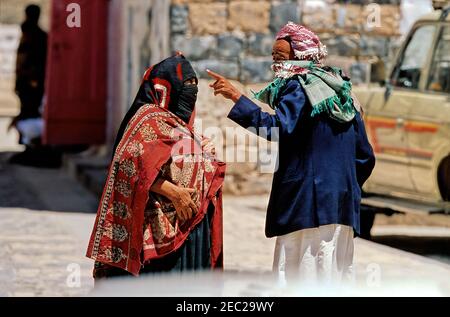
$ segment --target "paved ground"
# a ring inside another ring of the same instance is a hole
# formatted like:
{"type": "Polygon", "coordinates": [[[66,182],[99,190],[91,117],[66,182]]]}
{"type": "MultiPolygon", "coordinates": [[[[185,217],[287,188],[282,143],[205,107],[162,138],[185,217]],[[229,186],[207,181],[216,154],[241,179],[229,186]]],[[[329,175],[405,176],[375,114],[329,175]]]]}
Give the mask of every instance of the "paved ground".
{"type": "MultiPolygon", "coordinates": [[[[94,218],[94,214],[69,213],[51,212],[12,208],[0,208],[0,239],[0,296],[72,296],[89,295],[94,283],[91,277],[92,261],[83,257],[94,218]]],[[[370,285],[372,290],[377,290],[376,294],[437,295],[450,295],[450,266],[426,258],[373,243],[356,239],[356,265],[358,286],[370,285]]],[[[270,271],[274,241],[263,237],[264,215],[259,208],[254,207],[260,203],[260,197],[225,197],[225,269],[230,272],[265,273],[270,271]]],[[[186,286],[185,295],[193,290],[186,286]]],[[[228,289],[229,295],[233,295],[233,290],[228,289]]]]}
{"type": "MultiPolygon", "coordinates": [[[[0,296],[77,296],[90,294],[93,286],[91,275],[92,261],[84,257],[85,250],[94,219],[97,198],[60,170],[36,169],[5,164],[5,156],[0,156],[0,296]]],[[[378,295],[450,295],[450,266],[436,261],[381,245],[357,239],[355,260],[358,286],[370,286],[369,290],[378,295]]],[[[244,280],[239,272],[264,274],[271,271],[274,239],[265,239],[264,234],[264,211],[267,201],[267,196],[239,197],[225,196],[224,204],[225,270],[230,273],[225,295],[238,295],[237,291],[244,280]]],[[[194,282],[187,281],[184,295],[191,295],[193,285],[203,280],[198,276],[194,282]]],[[[261,290],[253,281],[245,286],[245,291],[238,294],[266,294],[248,292],[248,288],[261,290]]],[[[447,228],[433,228],[432,232],[441,236],[450,236],[447,228]]],[[[375,231],[387,231],[389,227],[377,226],[375,231]]],[[[146,295],[156,295],[153,287],[146,295]]],[[[307,292],[302,295],[320,294],[307,292]]],[[[209,285],[206,279],[204,285],[209,285]]]]}
{"type": "Polygon", "coordinates": [[[93,213],[96,209],[98,199],[62,171],[54,169],[39,169],[7,164],[6,161],[10,154],[0,152],[0,296],[73,296],[86,294],[93,287],[93,282],[90,276],[91,262],[83,256],[85,247],[93,221],[93,213]],[[80,286],[78,286],[78,276],[72,275],[79,269],[80,286]],[[57,210],[52,212],[45,210],[57,210]]]}
{"type": "MultiPolygon", "coordinates": [[[[378,284],[373,278],[379,279],[380,284],[401,285],[406,288],[410,287],[414,293],[414,285],[418,286],[416,295],[425,294],[429,291],[433,293],[437,288],[450,295],[450,265],[410,253],[361,239],[356,239],[355,257],[356,279],[359,285],[364,285],[372,282],[378,284]],[[381,273],[376,277],[373,273],[381,273]]],[[[263,210],[266,205],[267,197],[228,197],[224,198],[225,248],[225,264],[228,269],[247,271],[270,271],[272,264],[272,254],[274,247],[275,239],[264,239],[264,215],[263,210]]],[[[450,230],[441,227],[440,235],[450,236],[450,230]]],[[[377,229],[382,231],[386,227],[378,227],[377,229]]]]}
{"type": "Polygon", "coordinates": [[[85,238],[88,233],[82,231],[93,223],[92,214],[75,214],[48,212],[14,208],[0,208],[0,215],[1,219],[0,226],[0,296],[77,296],[86,294],[93,287],[93,282],[90,276],[91,268],[91,261],[83,257],[85,242],[81,237],[85,238]],[[73,231],[80,230],[85,234],[73,231]]]}

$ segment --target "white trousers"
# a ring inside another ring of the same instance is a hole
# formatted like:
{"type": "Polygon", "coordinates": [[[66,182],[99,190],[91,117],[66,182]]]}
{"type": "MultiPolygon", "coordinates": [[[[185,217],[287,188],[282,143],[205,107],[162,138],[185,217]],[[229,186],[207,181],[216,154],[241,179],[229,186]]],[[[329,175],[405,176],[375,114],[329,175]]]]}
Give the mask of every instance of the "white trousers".
{"type": "Polygon", "coordinates": [[[343,281],[353,282],[353,268],[352,270],[354,248],[353,233],[353,228],[348,226],[336,224],[332,224],[315,228],[300,230],[292,233],[277,237],[274,256],[273,270],[278,274],[279,280],[282,284],[299,281],[327,283],[339,283],[343,281]]]}

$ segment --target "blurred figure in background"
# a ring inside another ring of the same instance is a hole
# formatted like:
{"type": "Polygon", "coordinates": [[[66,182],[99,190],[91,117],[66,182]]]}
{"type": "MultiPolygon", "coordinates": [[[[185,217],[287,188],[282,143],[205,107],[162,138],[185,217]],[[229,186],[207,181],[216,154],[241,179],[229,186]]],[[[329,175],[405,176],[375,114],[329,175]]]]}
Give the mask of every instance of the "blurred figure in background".
{"type": "Polygon", "coordinates": [[[47,53],[47,34],[40,28],[38,24],[41,11],[37,5],[29,5],[25,10],[26,19],[22,24],[22,35],[17,53],[16,74],[16,92],[20,100],[20,114],[14,119],[12,124],[18,129],[20,136],[20,143],[28,145],[32,143],[33,139],[39,138],[42,130],[42,122],[40,109],[44,92],[45,70],[45,65],[47,53]]]}
{"type": "Polygon", "coordinates": [[[40,143],[43,130],[42,107],[45,90],[45,78],[47,47],[47,34],[38,25],[41,10],[39,6],[35,5],[28,5],[25,10],[25,21],[21,24],[22,34],[17,52],[16,71],[16,82],[15,89],[20,101],[20,113],[11,121],[10,128],[15,127],[19,134],[19,143],[25,145],[25,151],[11,156],[10,163],[41,167],[59,167],[61,164],[61,153],[60,149],[49,146],[44,146],[40,143]]]}
{"type": "Polygon", "coordinates": [[[39,144],[43,125],[41,113],[41,106],[44,93],[44,88],[47,46],[47,34],[39,27],[38,23],[40,15],[40,7],[36,5],[28,5],[25,10],[26,18],[21,27],[22,31],[22,35],[17,53],[16,72],[16,81],[15,90],[20,100],[20,114],[12,120],[11,127],[15,126],[19,132],[20,138],[19,143],[29,146],[33,144],[39,144]]]}

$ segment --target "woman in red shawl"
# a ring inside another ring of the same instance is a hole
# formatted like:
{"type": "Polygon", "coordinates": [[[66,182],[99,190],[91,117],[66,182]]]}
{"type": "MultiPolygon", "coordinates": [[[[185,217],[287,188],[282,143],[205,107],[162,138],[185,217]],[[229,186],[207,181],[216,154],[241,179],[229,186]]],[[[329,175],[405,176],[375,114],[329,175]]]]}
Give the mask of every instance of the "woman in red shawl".
{"type": "Polygon", "coordinates": [[[115,144],[113,157],[86,255],[95,260],[94,278],[153,272],[195,270],[222,267],[222,197],[221,188],[224,178],[225,164],[216,160],[209,143],[194,133],[193,128],[195,113],[194,108],[198,92],[196,75],[191,65],[182,55],[178,54],[163,61],[147,70],[135,101],[122,122],[115,144]]]}

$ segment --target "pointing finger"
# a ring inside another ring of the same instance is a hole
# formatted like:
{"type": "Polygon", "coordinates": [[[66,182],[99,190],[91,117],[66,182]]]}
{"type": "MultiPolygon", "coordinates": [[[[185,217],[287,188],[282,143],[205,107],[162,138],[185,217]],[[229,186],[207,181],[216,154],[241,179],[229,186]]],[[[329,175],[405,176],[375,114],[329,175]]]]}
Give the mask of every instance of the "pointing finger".
{"type": "Polygon", "coordinates": [[[208,74],[209,75],[213,78],[217,80],[224,79],[224,77],[208,69],[206,71],[208,74]]]}

